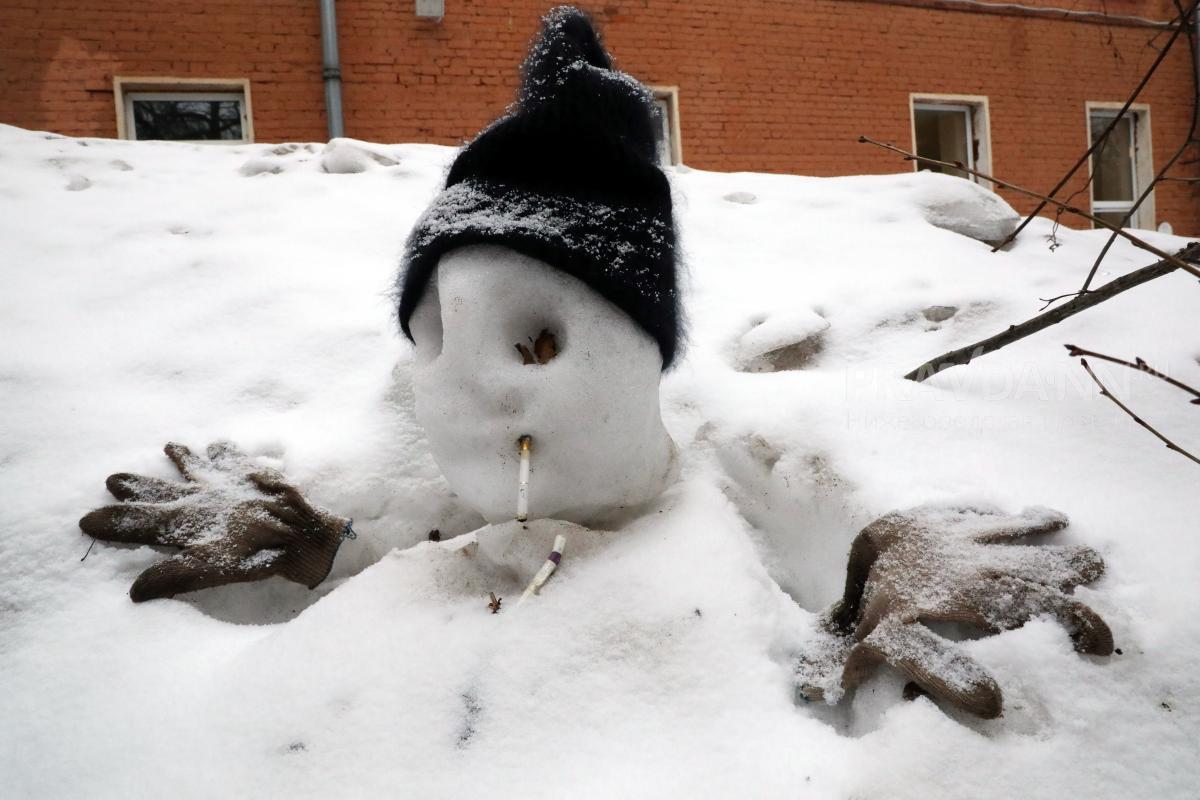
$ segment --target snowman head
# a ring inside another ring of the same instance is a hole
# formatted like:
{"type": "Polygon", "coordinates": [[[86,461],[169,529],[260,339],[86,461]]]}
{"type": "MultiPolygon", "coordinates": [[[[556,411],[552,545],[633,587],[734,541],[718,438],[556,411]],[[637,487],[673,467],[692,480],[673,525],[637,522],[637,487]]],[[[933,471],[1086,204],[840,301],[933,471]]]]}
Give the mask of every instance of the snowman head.
{"type": "Polygon", "coordinates": [[[662,360],[657,343],[624,312],[572,275],[511,249],[494,245],[476,245],[453,250],[442,257],[409,323],[416,345],[413,379],[417,417],[425,430],[440,468],[457,494],[492,523],[514,518],[516,512],[522,436],[531,437],[531,472],[528,488],[528,515],[591,522],[613,508],[639,504],[661,493],[669,477],[673,448],[660,417],[659,383],[662,360]]]}
{"type": "Polygon", "coordinates": [[[587,522],[616,507],[639,503],[659,493],[667,481],[673,449],[660,419],[658,376],[674,362],[680,334],[671,189],[657,162],[657,127],[652,95],[632,77],[615,71],[588,18],[572,7],[551,10],[524,65],[522,88],[512,112],[484,129],[455,159],[443,190],[416,225],[410,237],[399,282],[399,318],[403,331],[417,345],[414,381],[418,415],[451,488],[492,522],[515,516],[521,437],[532,437],[533,465],[528,495],[529,514],[587,522]],[[548,336],[554,340],[555,357],[546,359],[548,336]]]}

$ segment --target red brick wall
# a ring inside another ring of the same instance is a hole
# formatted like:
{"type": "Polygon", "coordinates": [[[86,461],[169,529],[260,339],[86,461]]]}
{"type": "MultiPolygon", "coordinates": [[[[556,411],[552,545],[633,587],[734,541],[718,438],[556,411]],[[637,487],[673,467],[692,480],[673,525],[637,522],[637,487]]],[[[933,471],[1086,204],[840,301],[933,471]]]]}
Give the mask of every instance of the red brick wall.
{"type": "MultiPolygon", "coordinates": [[[[1150,28],[932,9],[860,0],[612,0],[581,3],[598,18],[619,65],[648,83],[679,85],[684,161],[696,168],[790,172],[817,175],[900,171],[910,167],[891,155],[855,142],[859,133],[910,146],[909,92],[984,95],[989,97],[993,170],[1013,182],[1047,191],[1086,146],[1085,101],[1122,101],[1155,55],[1150,28]]],[[[257,140],[322,140],[325,136],[317,0],[178,0],[169,4],[150,0],[5,0],[0,10],[0,121],[79,135],[115,136],[112,74],[250,78],[257,140]]],[[[440,23],[415,18],[412,0],[341,0],[337,3],[347,134],[361,139],[460,143],[501,112],[514,94],[517,66],[547,1],[446,0],[447,17],[440,23]]],[[[1155,166],[1161,165],[1184,138],[1190,113],[1191,63],[1182,40],[1140,99],[1150,105],[1155,166]]],[[[1157,190],[1157,215],[1181,232],[1200,233],[1200,193],[1190,184],[1170,183],[1157,190]]],[[[1171,17],[1169,1],[1081,0],[1071,7],[1161,18],[1171,17]]],[[[1196,165],[1176,169],[1178,175],[1200,174],[1196,165]]],[[[1021,211],[1032,204],[1005,192],[1021,211]]],[[[1062,5],[1051,0],[1035,0],[1029,5],[1062,5]]]]}
{"type": "Polygon", "coordinates": [[[112,88],[113,75],[230,78],[250,78],[256,139],[263,141],[325,139],[325,128],[318,7],[315,0],[55,0],[0,0],[0,122],[75,135],[111,137],[116,135],[116,116],[112,88]]]}

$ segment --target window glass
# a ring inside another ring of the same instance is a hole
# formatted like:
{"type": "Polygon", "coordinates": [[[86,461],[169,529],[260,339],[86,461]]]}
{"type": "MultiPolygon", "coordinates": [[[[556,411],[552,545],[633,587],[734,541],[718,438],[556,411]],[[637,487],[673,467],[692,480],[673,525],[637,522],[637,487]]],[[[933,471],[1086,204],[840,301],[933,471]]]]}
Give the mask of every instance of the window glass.
{"type": "MultiPolygon", "coordinates": [[[[917,154],[923,157],[960,163],[972,168],[972,141],[970,109],[959,106],[933,107],[917,105],[914,109],[914,121],[916,136],[917,154]]],[[[969,177],[964,171],[942,166],[919,163],[918,169],[946,173],[963,177],[969,177]]]]}
{"type": "MultiPolygon", "coordinates": [[[[1131,223],[1125,219],[1129,211],[1097,211],[1093,210],[1093,215],[1117,227],[1125,227],[1131,223]]],[[[1093,227],[1102,227],[1094,224],[1093,223],[1093,227]]]]}
{"type": "Polygon", "coordinates": [[[135,96],[131,96],[131,119],[135,140],[216,141],[228,140],[237,141],[244,139],[242,101],[240,97],[204,98],[190,98],[183,96],[172,98],[135,96]]]}
{"type": "MultiPolygon", "coordinates": [[[[1128,114],[1120,119],[1103,145],[1092,155],[1093,183],[1093,200],[1103,202],[1133,202],[1135,193],[1134,172],[1134,119],[1128,114]]],[[[1092,114],[1091,133],[1093,143],[1099,138],[1113,118],[1113,114],[1092,114]]]]}
{"type": "Polygon", "coordinates": [[[664,165],[679,164],[681,157],[681,148],[678,140],[679,132],[677,88],[673,87],[652,87],[653,97],[657,118],[659,154],[660,163],[664,165]]]}
{"type": "Polygon", "coordinates": [[[658,113],[659,137],[659,159],[661,163],[668,165],[672,163],[672,150],[670,116],[670,106],[668,98],[662,97],[655,97],[654,102],[658,113]]]}

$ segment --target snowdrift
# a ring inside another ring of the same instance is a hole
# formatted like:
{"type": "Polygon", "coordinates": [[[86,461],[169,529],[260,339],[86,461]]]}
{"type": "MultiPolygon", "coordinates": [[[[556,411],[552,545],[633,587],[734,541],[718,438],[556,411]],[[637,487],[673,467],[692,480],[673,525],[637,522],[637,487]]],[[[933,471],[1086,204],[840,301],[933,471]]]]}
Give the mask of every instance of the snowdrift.
{"type": "MultiPolygon", "coordinates": [[[[1038,221],[1005,253],[981,243],[1013,221],[1012,211],[954,178],[911,173],[829,179],[673,170],[687,268],[688,353],[662,384],[665,423],[680,448],[681,477],[653,509],[564,563],[541,595],[517,611],[490,614],[486,596],[449,585],[454,551],[424,541],[435,527],[446,541],[483,524],[455,502],[413,416],[410,347],[395,331],[389,288],[408,227],[437,190],[450,148],[371,144],[207,146],[72,139],[0,126],[0,774],[10,797],[402,796],[407,797],[1190,797],[1196,792],[1200,645],[1197,468],[1158,444],[1099,395],[1062,343],[1143,358],[1190,383],[1200,382],[1196,282],[1174,273],[1000,352],[917,385],[900,377],[928,357],[1028,318],[1047,297],[1076,289],[1106,235],[1060,228],[1038,221]],[[1005,716],[986,723],[900,696],[901,679],[883,672],[835,708],[797,701],[792,670],[820,610],[840,591],[848,543],[861,525],[891,508],[962,499],[1006,506],[1050,505],[1073,519],[1063,541],[1094,545],[1109,565],[1105,578],[1077,594],[1111,623],[1121,653],[1105,660],[1078,656],[1052,619],[962,644],[1005,689],[1005,716]],[[90,550],[76,520],[107,500],[102,479],[120,470],[172,477],[160,447],[170,439],[198,446],[226,437],[284,470],[313,500],[354,519],[360,538],[341,549],[333,578],[313,592],[277,580],[133,606],[125,593],[135,576],[162,554],[100,544],[90,550]]],[[[1200,447],[1194,407],[1151,378],[1098,365],[1112,391],[1184,446],[1200,447]]],[[[1151,260],[1121,242],[1105,261],[1101,282],[1151,260]]],[[[1146,233],[1159,248],[1176,250],[1185,239],[1146,233]]]]}

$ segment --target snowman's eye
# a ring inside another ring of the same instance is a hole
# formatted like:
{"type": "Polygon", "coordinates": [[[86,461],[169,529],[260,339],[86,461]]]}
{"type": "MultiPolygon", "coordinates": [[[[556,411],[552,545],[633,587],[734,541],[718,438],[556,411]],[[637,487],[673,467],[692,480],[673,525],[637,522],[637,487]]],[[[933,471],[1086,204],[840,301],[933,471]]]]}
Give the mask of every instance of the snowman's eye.
{"type": "Polygon", "coordinates": [[[558,355],[558,346],[557,337],[548,329],[542,328],[536,337],[528,337],[528,342],[519,342],[514,345],[521,358],[524,365],[542,365],[547,363],[558,355]]]}

